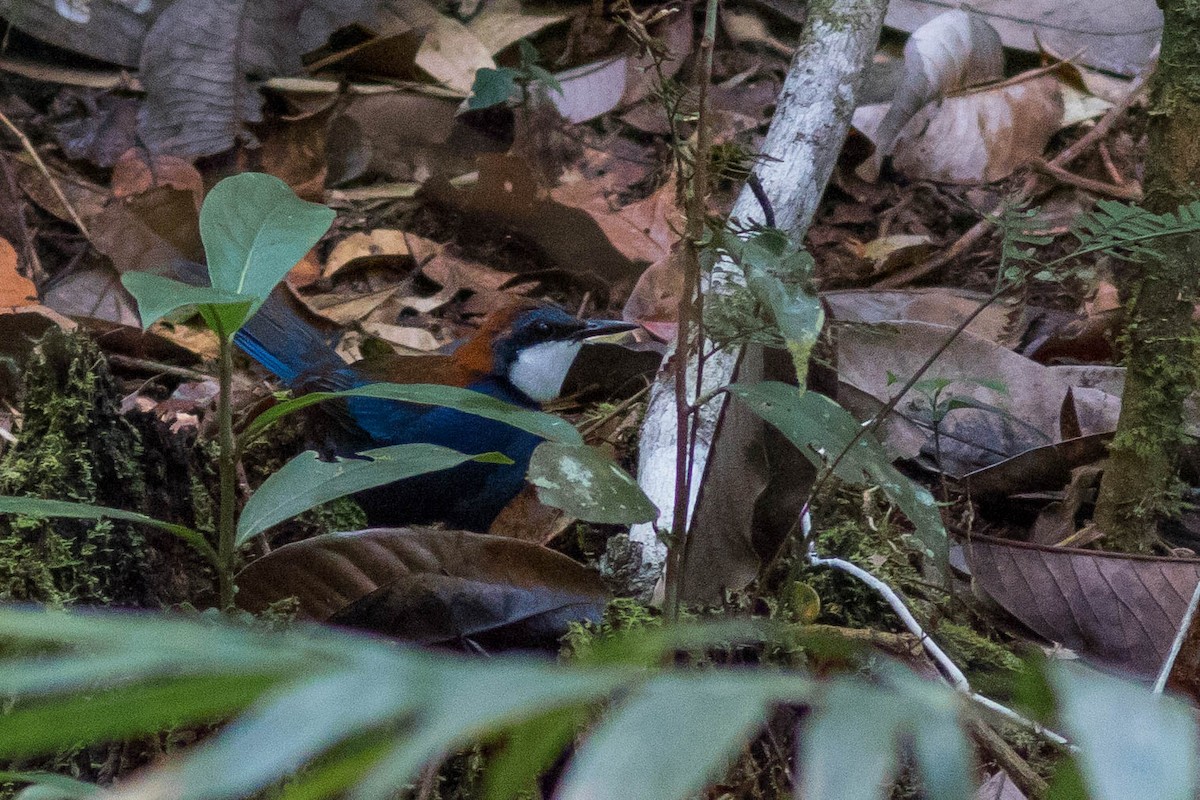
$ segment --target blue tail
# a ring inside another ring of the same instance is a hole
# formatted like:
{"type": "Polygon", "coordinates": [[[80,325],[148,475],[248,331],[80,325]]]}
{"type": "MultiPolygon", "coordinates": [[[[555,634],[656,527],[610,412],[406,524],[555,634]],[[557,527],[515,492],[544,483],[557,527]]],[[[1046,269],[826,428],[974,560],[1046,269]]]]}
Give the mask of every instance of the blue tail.
{"type": "MultiPolygon", "coordinates": [[[[331,374],[345,369],[346,364],[316,328],[311,325],[292,309],[282,294],[284,290],[277,287],[251,319],[234,335],[234,342],[248,355],[289,385],[303,374],[331,374]]],[[[181,280],[196,285],[207,285],[207,271],[203,265],[179,259],[172,266],[181,280]]]]}

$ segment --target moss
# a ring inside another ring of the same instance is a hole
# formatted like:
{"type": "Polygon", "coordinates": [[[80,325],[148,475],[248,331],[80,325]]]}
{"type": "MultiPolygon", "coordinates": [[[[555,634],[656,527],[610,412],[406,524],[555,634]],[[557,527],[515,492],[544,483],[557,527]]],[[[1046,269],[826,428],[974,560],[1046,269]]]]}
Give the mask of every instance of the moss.
{"type": "MultiPolygon", "coordinates": [[[[22,425],[17,442],[0,460],[0,494],[45,498],[136,509],[145,487],[140,472],[141,439],[136,430],[119,414],[119,393],[100,351],[90,339],[52,329],[42,337],[26,364],[22,425]]],[[[57,604],[80,603],[139,604],[146,596],[142,559],[146,544],[145,533],[134,526],[109,521],[51,520],[0,516],[0,598],[57,604]]]]}
{"type": "Polygon", "coordinates": [[[615,598],[609,602],[599,623],[584,622],[571,624],[567,634],[563,639],[561,653],[566,659],[579,659],[589,654],[596,643],[622,633],[661,627],[663,623],[661,615],[638,600],[631,598],[615,598]]]}

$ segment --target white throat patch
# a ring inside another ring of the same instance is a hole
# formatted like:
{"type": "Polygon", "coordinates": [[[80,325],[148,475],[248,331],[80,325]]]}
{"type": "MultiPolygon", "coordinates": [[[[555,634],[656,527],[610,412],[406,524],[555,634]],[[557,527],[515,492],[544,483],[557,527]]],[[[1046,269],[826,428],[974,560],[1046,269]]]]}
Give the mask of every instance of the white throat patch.
{"type": "Polygon", "coordinates": [[[568,371],[582,347],[582,342],[555,341],[534,345],[521,350],[509,370],[508,380],[519,390],[533,400],[540,403],[555,399],[559,394],[568,371]]]}

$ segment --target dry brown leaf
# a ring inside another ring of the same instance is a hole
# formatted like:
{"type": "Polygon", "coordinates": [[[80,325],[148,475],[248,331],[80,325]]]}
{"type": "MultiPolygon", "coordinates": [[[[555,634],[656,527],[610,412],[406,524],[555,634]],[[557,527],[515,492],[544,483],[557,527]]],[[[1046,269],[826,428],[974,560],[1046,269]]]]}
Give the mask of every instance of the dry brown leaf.
{"type": "Polygon", "coordinates": [[[873,181],[877,175],[881,159],[892,153],[898,137],[917,113],[930,102],[961,88],[999,79],[1003,74],[1004,57],[999,35],[980,15],[967,10],[955,9],[941,14],[912,33],[904,48],[903,75],[892,99],[872,138],[877,148],[863,177],[873,181]]]}
{"type": "MultiPolygon", "coordinates": [[[[457,190],[443,180],[426,183],[425,192],[430,200],[505,226],[537,245],[556,266],[580,277],[609,283],[632,282],[639,265],[609,238],[594,216],[581,209],[543,197],[526,162],[519,158],[496,155],[486,155],[479,158],[479,179],[475,185],[457,190]]],[[[655,246],[641,232],[626,224],[620,227],[633,238],[644,240],[643,251],[655,246]]],[[[580,200],[587,204],[589,200],[588,192],[579,190],[580,200]]],[[[603,217],[617,212],[596,209],[603,217]]]]}
{"type": "MultiPolygon", "coordinates": [[[[328,621],[355,603],[398,582],[426,576],[437,576],[469,581],[477,585],[465,588],[482,601],[475,609],[463,608],[461,636],[479,635],[481,626],[494,630],[495,625],[560,610],[568,619],[580,619],[581,606],[603,608],[608,596],[598,576],[562,554],[513,538],[425,528],[411,528],[328,534],[281,547],[247,566],[238,576],[238,605],[254,613],[290,596],[298,599],[302,618],[328,621]],[[486,590],[488,586],[529,591],[531,596],[511,594],[497,598],[486,590]],[[488,597],[518,601],[507,607],[486,601],[488,597]]],[[[392,623],[436,626],[436,620],[424,620],[410,612],[392,623]]],[[[411,631],[404,638],[437,640],[439,636],[414,635],[411,631]]]]}
{"type": "Polygon", "coordinates": [[[477,69],[497,67],[488,48],[467,26],[439,12],[435,6],[423,0],[387,0],[380,10],[381,25],[392,30],[416,29],[425,33],[415,58],[415,64],[444,86],[466,97],[470,92],[477,69]]]}
{"type": "Polygon", "coordinates": [[[89,317],[118,323],[129,327],[140,328],[141,321],[133,301],[121,285],[118,273],[110,267],[96,266],[77,270],[55,281],[45,290],[43,300],[46,306],[67,317],[89,317]]]}
{"type": "Polygon", "coordinates": [[[398,290],[399,286],[391,286],[379,290],[357,295],[338,292],[308,295],[302,294],[297,295],[300,302],[316,315],[337,325],[344,326],[360,323],[374,311],[394,296],[398,290]]]}
{"type": "Polygon", "coordinates": [[[357,263],[355,266],[378,265],[381,259],[390,265],[402,259],[407,260],[412,257],[407,240],[408,236],[404,231],[393,229],[376,229],[353,233],[336,244],[326,260],[324,272],[326,277],[331,277],[353,263],[365,260],[368,263],[357,263]]]}
{"type": "Polygon", "coordinates": [[[523,38],[529,37],[550,26],[569,19],[569,15],[562,13],[537,13],[522,8],[518,0],[492,0],[466,25],[472,34],[494,55],[523,38]]]}
{"type": "MultiPolygon", "coordinates": [[[[910,178],[965,184],[989,183],[1003,178],[1030,159],[1041,155],[1050,139],[1061,126],[1063,103],[1059,82],[1054,76],[1035,72],[1027,79],[1017,78],[996,86],[953,96],[925,106],[899,132],[893,154],[893,163],[898,171],[910,178]]],[[[855,127],[869,136],[875,136],[874,120],[880,117],[880,105],[860,109],[855,115],[855,127]]]]}
{"type": "MultiPolygon", "coordinates": [[[[103,210],[109,198],[107,190],[75,173],[51,164],[47,164],[53,179],[85,224],[103,210]]],[[[73,222],[72,216],[60,200],[48,180],[31,161],[26,154],[22,153],[13,157],[18,185],[34,203],[61,220],[73,222]]]]}
{"type": "Polygon", "coordinates": [[[614,246],[631,261],[652,264],[667,257],[683,226],[682,212],[676,207],[674,184],[670,180],[648,197],[618,209],[611,207],[602,187],[585,181],[552,189],[551,197],[561,204],[584,211],[594,219],[614,246]]]}
{"type": "Polygon", "coordinates": [[[164,186],[192,193],[197,212],[203,200],[205,192],[204,181],[198,170],[189,161],[173,156],[161,154],[151,155],[141,148],[132,148],[123,154],[114,166],[110,182],[112,197],[119,199],[144,194],[157,187],[164,186]]]}
{"type": "Polygon", "coordinates": [[[861,247],[860,257],[872,263],[873,274],[878,275],[886,274],[906,266],[920,262],[932,250],[932,239],[926,235],[898,234],[876,238],[861,247]]]}
{"type": "Polygon", "coordinates": [[[20,307],[37,305],[37,291],[32,281],[20,274],[18,270],[18,253],[6,239],[0,238],[0,307],[20,307]]]}
{"type": "Polygon", "coordinates": [[[384,341],[403,351],[418,354],[428,353],[437,350],[446,343],[441,341],[429,330],[417,327],[396,325],[378,322],[364,322],[361,327],[365,332],[384,341]]]}
{"type": "Polygon", "coordinates": [[[975,585],[1042,638],[1065,645],[1087,660],[1143,678],[1152,678],[1161,667],[1200,576],[1200,559],[1162,558],[1043,546],[975,535],[964,547],[975,585]]]}
{"type": "MultiPolygon", "coordinates": [[[[875,324],[895,320],[919,321],[954,327],[977,311],[979,305],[989,297],[986,293],[944,287],[896,290],[837,290],[822,292],[821,296],[831,317],[839,321],[875,324]]],[[[966,328],[970,333],[1013,349],[1022,341],[1031,321],[1041,311],[1022,305],[1013,320],[1013,310],[1000,303],[991,303],[966,328]]]]}
{"type": "MultiPolygon", "coordinates": [[[[1102,389],[1080,388],[1081,375],[1061,368],[1044,366],[970,333],[960,333],[925,374],[925,378],[957,381],[946,390],[944,399],[957,395],[998,409],[962,408],[947,415],[940,425],[941,470],[958,477],[1039,446],[1053,443],[1058,438],[1064,396],[1074,387],[1077,415],[1085,434],[1109,432],[1115,429],[1120,400],[1102,389]],[[1006,390],[1005,395],[975,382],[982,380],[1000,382],[1006,390]]],[[[838,334],[839,401],[863,415],[873,414],[895,391],[888,374],[903,377],[913,374],[953,331],[952,327],[921,322],[896,321],[875,325],[845,326],[838,334]]],[[[936,469],[928,400],[913,390],[901,400],[886,424],[885,438],[889,447],[906,458],[920,458],[936,469]]]]}
{"type": "Polygon", "coordinates": [[[555,75],[561,86],[562,92],[551,90],[546,93],[563,118],[572,123],[581,123],[598,117],[612,110],[621,103],[626,87],[628,68],[628,58],[617,57],[563,71],[555,75]]]}

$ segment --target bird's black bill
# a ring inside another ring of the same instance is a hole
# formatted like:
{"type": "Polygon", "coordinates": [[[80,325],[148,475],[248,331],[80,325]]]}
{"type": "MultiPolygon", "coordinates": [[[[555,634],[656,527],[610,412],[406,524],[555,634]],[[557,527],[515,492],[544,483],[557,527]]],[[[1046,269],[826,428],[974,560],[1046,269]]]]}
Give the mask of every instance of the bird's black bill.
{"type": "Polygon", "coordinates": [[[603,336],[637,329],[641,325],[620,320],[587,320],[583,329],[576,334],[576,338],[580,340],[599,336],[603,336]]]}

